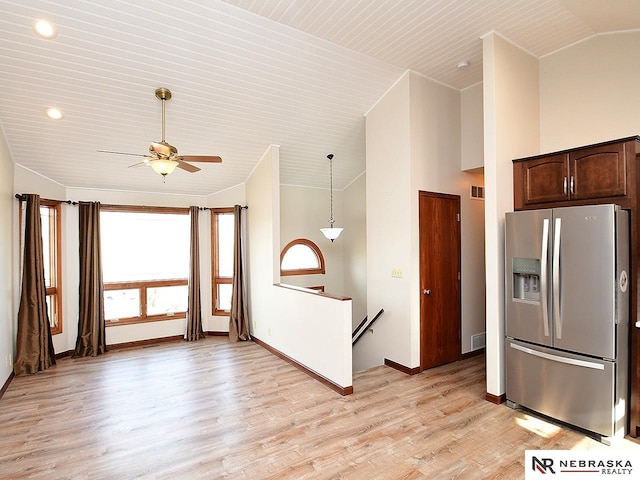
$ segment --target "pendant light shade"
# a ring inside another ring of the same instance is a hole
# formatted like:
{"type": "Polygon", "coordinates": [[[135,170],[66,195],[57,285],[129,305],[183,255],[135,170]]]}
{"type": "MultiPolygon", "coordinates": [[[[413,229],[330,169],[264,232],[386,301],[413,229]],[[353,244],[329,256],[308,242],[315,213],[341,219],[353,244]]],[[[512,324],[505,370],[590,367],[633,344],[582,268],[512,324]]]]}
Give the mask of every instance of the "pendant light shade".
{"type": "Polygon", "coordinates": [[[333,192],[332,169],[332,160],[334,156],[333,154],[328,154],[327,157],[330,163],[330,213],[329,228],[322,228],[320,229],[324,236],[332,242],[339,237],[344,228],[334,227],[335,222],[333,216],[333,192]]]}
{"type": "Polygon", "coordinates": [[[331,228],[322,228],[320,229],[322,233],[323,233],[325,237],[333,242],[336,238],[338,238],[341,233],[343,230],[343,228],[333,227],[331,228]]]}

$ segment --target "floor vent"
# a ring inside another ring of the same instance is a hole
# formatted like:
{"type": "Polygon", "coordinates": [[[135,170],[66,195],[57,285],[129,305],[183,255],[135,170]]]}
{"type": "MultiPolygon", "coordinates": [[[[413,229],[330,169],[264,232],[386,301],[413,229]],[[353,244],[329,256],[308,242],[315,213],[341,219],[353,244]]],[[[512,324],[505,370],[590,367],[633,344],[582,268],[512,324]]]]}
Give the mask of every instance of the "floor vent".
{"type": "Polygon", "coordinates": [[[478,350],[476,349],[484,348],[486,344],[486,336],[485,332],[480,334],[472,335],[471,338],[471,350],[478,350]]]}
{"type": "Polygon", "coordinates": [[[479,186],[471,185],[470,188],[470,198],[473,199],[484,199],[485,197],[485,190],[483,186],[479,186]]]}

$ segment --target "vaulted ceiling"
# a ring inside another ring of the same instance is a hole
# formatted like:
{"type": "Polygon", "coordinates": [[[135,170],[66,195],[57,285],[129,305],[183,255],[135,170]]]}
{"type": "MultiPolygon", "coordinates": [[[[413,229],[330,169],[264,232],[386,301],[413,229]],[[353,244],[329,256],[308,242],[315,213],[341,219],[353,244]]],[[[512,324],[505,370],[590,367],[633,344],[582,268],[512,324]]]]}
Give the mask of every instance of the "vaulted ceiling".
{"type": "Polygon", "coordinates": [[[482,81],[482,35],[494,30],[539,57],[602,32],[640,28],[640,0],[329,0],[154,0],[121,1],[39,0],[17,1],[0,0],[0,119],[14,162],[65,186],[206,195],[243,183],[270,144],[281,145],[281,183],[326,188],[328,184],[328,153],[334,153],[334,185],[341,190],[365,169],[364,115],[408,68],[458,90],[482,81]],[[145,155],[151,142],[161,139],[161,107],[153,92],[159,87],[168,87],[174,96],[166,105],[166,140],[186,155],[222,155],[222,164],[198,164],[201,172],[176,171],[163,180],[148,167],[126,168],[140,158],[97,152],[101,149],[145,155]],[[43,18],[53,22],[59,34],[48,41],[34,34],[33,21],[43,18]],[[64,118],[54,122],[43,114],[49,105],[63,109],[64,118]],[[467,69],[456,69],[459,60],[470,62],[467,69]]]}

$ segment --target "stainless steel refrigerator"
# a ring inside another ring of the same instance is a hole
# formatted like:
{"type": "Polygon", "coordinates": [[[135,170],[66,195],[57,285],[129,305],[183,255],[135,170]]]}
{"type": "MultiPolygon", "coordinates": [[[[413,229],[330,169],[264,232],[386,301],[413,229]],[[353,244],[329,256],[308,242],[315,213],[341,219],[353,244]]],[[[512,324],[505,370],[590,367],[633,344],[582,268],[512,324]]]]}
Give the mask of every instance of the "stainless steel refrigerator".
{"type": "Polygon", "coordinates": [[[521,406],[595,433],[602,437],[617,437],[626,435],[628,376],[629,282],[629,220],[627,212],[614,205],[607,204],[515,212],[506,214],[506,321],[505,325],[506,371],[506,398],[511,406],[521,406]]]}

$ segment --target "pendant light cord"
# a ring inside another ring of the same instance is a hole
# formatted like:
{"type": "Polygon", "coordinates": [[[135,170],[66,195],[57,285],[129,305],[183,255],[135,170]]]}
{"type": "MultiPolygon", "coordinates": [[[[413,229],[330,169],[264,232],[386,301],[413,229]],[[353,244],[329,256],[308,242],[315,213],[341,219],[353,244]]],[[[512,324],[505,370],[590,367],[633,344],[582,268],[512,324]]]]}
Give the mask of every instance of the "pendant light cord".
{"type": "Polygon", "coordinates": [[[334,224],[333,213],[333,186],[332,177],[333,179],[332,172],[332,161],[333,155],[329,155],[330,165],[330,217],[329,224],[330,222],[330,226],[332,229],[334,224]]]}

